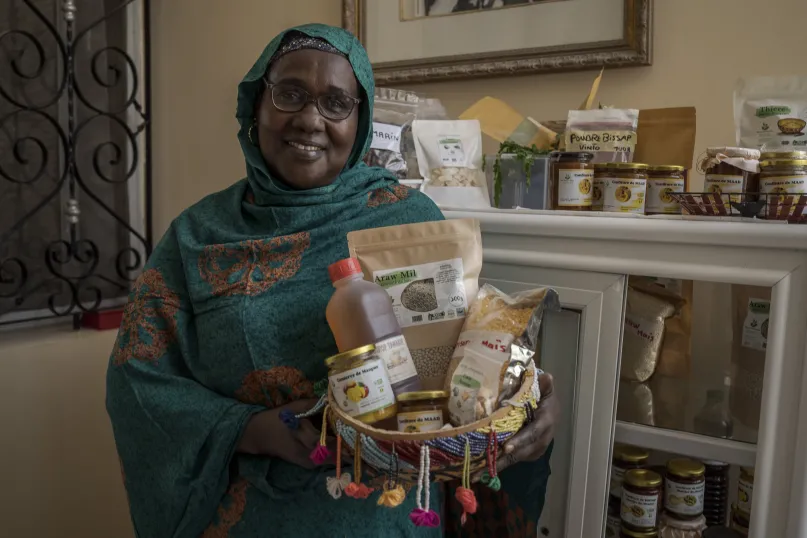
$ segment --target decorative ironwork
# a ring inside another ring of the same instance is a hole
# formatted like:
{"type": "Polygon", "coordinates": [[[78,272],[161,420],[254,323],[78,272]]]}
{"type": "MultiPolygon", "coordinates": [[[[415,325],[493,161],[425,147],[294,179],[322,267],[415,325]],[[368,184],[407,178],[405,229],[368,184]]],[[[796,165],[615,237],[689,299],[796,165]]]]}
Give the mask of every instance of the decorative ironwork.
{"type": "Polygon", "coordinates": [[[151,251],[151,197],[149,149],[148,79],[138,72],[148,73],[148,0],[13,0],[0,7],[0,325],[55,316],[71,316],[77,328],[82,314],[121,304],[151,251]]]}

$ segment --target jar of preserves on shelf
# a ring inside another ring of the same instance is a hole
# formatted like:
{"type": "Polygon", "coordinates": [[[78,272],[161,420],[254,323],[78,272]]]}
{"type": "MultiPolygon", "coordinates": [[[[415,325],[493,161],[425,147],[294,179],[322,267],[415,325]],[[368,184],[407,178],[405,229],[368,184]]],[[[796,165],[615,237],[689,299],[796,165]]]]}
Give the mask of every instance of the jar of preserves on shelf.
{"type": "MultiPolygon", "coordinates": [[[[760,193],[766,194],[768,204],[773,204],[774,198],[779,205],[786,203],[788,199],[794,206],[799,200],[799,195],[807,194],[807,160],[767,160],[760,163],[761,171],[759,183],[760,193]],[[788,197],[787,194],[797,195],[788,197]]],[[[795,207],[790,207],[790,214],[794,213],[795,207]]]]}
{"type": "Polygon", "coordinates": [[[657,531],[659,518],[662,493],[662,477],[655,472],[645,469],[635,469],[625,472],[621,500],[621,515],[623,528],[633,531],[657,531]]]}
{"type": "Polygon", "coordinates": [[[659,534],[657,530],[653,529],[644,531],[636,531],[622,526],[620,533],[620,538],[658,538],[659,534]]]}
{"type": "Polygon", "coordinates": [[[441,429],[445,423],[445,410],[447,403],[448,393],[444,391],[420,391],[400,394],[397,398],[398,406],[397,420],[398,431],[411,433],[435,431],[441,429]]]}
{"type": "Polygon", "coordinates": [[[646,465],[649,458],[649,452],[645,449],[628,445],[615,445],[612,461],[609,492],[611,497],[618,499],[621,498],[623,481],[625,472],[629,470],[642,468],[646,465]]]}
{"type": "Polygon", "coordinates": [[[606,173],[602,178],[603,190],[603,211],[612,212],[645,214],[645,202],[647,189],[648,165],[639,163],[606,163],[606,173]]]}
{"type": "Polygon", "coordinates": [[[761,154],[760,158],[760,162],[764,161],[773,160],[807,160],[807,151],[790,151],[788,152],[765,152],[761,154]]]}
{"type": "Polygon", "coordinates": [[[592,211],[592,196],[594,169],[592,164],[593,154],[584,152],[558,152],[550,155],[550,186],[552,209],[572,211],[592,211]]]}
{"type": "Polygon", "coordinates": [[[727,522],[728,509],[729,487],[729,464],[724,462],[708,460],[703,462],[705,466],[706,486],[704,498],[704,515],[709,526],[723,525],[727,522]]]}
{"type": "Polygon", "coordinates": [[[754,477],[755,469],[750,467],[741,467],[740,472],[740,476],[738,482],[738,493],[737,498],[736,511],[742,514],[747,518],[750,518],[752,507],[754,483],[754,477]]]}
{"type": "Polygon", "coordinates": [[[397,409],[394,395],[385,365],[376,352],[375,345],[372,344],[344,352],[328,358],[325,363],[329,370],[328,378],[331,391],[334,399],[341,410],[353,418],[368,424],[373,424],[395,416],[397,409]]]}
{"type": "Polygon", "coordinates": [[[620,507],[620,500],[612,496],[609,496],[606,524],[604,538],[619,538],[621,526],[620,507]]]}
{"type": "Polygon", "coordinates": [[[670,514],[664,513],[661,518],[659,534],[659,538],[700,538],[703,531],[707,528],[706,519],[702,516],[694,519],[684,520],[679,519],[670,514]]]}
{"type": "Polygon", "coordinates": [[[676,518],[681,520],[698,519],[703,515],[705,487],[705,466],[700,462],[684,458],[676,458],[668,461],[666,473],[664,503],[665,510],[676,518]]]}
{"type": "Polygon", "coordinates": [[[603,178],[608,176],[609,172],[606,163],[594,163],[594,175],[592,191],[592,211],[602,211],[604,202],[603,195],[603,178]]]}
{"type": "Polygon", "coordinates": [[[658,214],[681,214],[681,205],[669,193],[681,193],[685,191],[685,170],[684,166],[668,165],[661,166],[651,166],[648,170],[647,191],[645,211],[647,215],[658,214]]]}
{"type": "Polygon", "coordinates": [[[701,161],[699,168],[704,172],[704,192],[720,194],[724,205],[730,208],[729,202],[743,202],[748,200],[742,199],[741,193],[758,193],[758,180],[760,151],[755,149],[728,147],[709,147],[705,158],[701,161]]]}
{"type": "Polygon", "coordinates": [[[732,512],[732,518],[730,528],[739,532],[741,536],[746,537],[749,535],[750,521],[750,517],[744,513],[736,506],[734,506],[732,512]]]}

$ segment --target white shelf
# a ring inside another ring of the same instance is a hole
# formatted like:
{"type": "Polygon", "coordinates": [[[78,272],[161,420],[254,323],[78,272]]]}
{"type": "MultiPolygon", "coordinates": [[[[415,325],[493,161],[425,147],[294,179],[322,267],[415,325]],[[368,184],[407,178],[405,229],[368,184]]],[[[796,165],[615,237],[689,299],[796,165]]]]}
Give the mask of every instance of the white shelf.
{"type": "Polygon", "coordinates": [[[670,430],[655,427],[617,421],[615,431],[615,441],[619,443],[634,445],[654,450],[683,455],[699,459],[716,460],[738,465],[754,467],[756,459],[756,445],[748,443],[710,437],[686,432],[670,430]]]}

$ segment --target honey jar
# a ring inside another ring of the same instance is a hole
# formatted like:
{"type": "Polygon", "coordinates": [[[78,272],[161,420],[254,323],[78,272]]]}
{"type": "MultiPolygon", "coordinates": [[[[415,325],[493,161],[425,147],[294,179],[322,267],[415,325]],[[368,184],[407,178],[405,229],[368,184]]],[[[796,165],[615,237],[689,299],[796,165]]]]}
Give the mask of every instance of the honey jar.
{"type": "Polygon", "coordinates": [[[666,471],[664,506],[665,510],[676,518],[682,520],[698,519],[703,515],[705,488],[705,466],[697,461],[684,458],[676,458],[668,461],[666,471]]]}

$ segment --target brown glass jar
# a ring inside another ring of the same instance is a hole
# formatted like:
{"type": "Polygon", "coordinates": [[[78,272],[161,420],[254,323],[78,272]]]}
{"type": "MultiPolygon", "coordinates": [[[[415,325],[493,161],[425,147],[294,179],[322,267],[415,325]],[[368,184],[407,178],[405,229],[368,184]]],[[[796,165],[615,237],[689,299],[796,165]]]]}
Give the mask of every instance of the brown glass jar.
{"type": "Polygon", "coordinates": [[[639,163],[605,163],[605,172],[602,176],[603,196],[603,212],[614,212],[644,214],[648,174],[648,165],[639,163]]]}
{"type": "Polygon", "coordinates": [[[657,530],[635,531],[625,527],[622,527],[620,534],[620,538],[658,538],[659,534],[657,530]]]}
{"type": "Polygon", "coordinates": [[[684,458],[677,458],[668,460],[665,481],[664,507],[666,511],[681,520],[699,519],[703,513],[705,489],[705,466],[697,461],[684,458]]]}
{"type": "Polygon", "coordinates": [[[681,206],[669,193],[680,193],[685,191],[685,167],[675,165],[663,165],[661,166],[652,166],[648,169],[647,190],[645,213],[649,215],[658,214],[681,214],[681,206]]]}
{"type": "Polygon", "coordinates": [[[729,202],[744,202],[740,193],[758,193],[758,175],[760,152],[755,149],[726,147],[709,147],[707,151],[707,157],[699,164],[705,176],[704,183],[704,191],[709,193],[722,194],[721,198],[724,205],[729,206],[729,202]]]}
{"type": "Polygon", "coordinates": [[[657,531],[661,505],[662,491],[662,478],[658,473],[645,469],[635,469],[625,472],[621,500],[621,515],[623,528],[633,531],[657,531]]]}
{"type": "Polygon", "coordinates": [[[591,161],[594,154],[582,152],[561,152],[550,155],[550,188],[552,209],[570,211],[592,211],[592,206],[593,175],[594,171],[591,161]]]}
{"type": "MultiPolygon", "coordinates": [[[[768,160],[760,162],[761,172],[759,182],[759,192],[766,195],[767,202],[770,206],[775,201],[779,206],[789,200],[794,206],[798,202],[800,194],[807,194],[807,160],[768,160]],[[797,196],[787,196],[789,194],[797,196]]],[[[790,207],[790,213],[794,213],[795,207],[790,207]]]]}
{"type": "Polygon", "coordinates": [[[444,391],[420,391],[400,394],[397,398],[398,406],[397,420],[398,426],[398,431],[411,433],[436,431],[442,428],[445,423],[445,410],[447,405],[448,393],[444,391]]]}
{"type": "Polygon", "coordinates": [[[614,498],[621,499],[623,481],[625,472],[630,470],[643,468],[646,464],[649,458],[649,452],[644,449],[628,445],[615,445],[612,462],[609,494],[614,498]]]}

